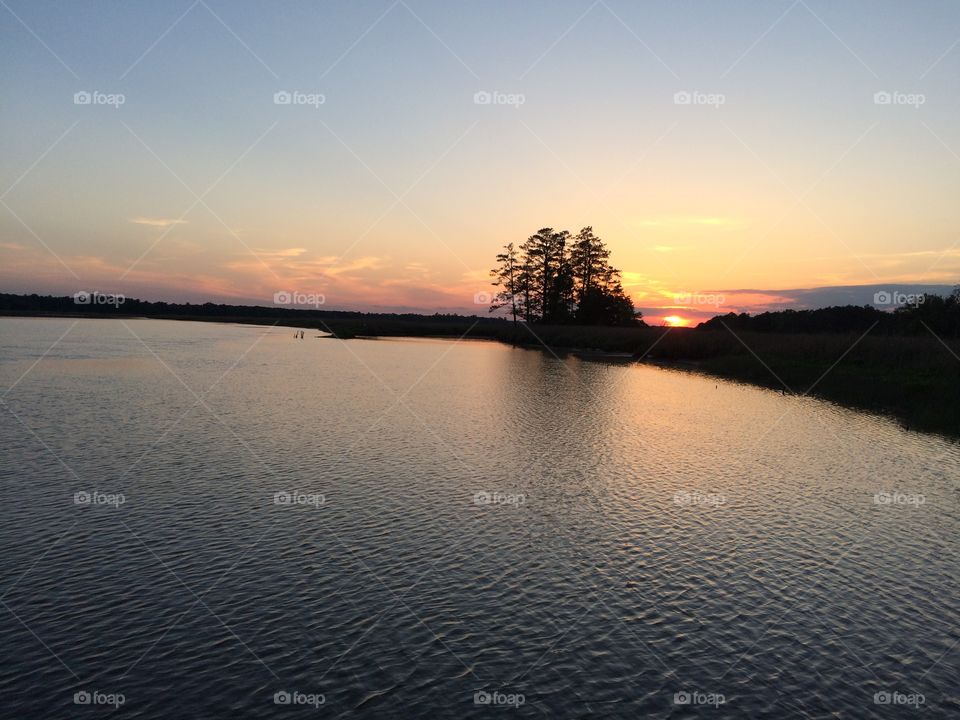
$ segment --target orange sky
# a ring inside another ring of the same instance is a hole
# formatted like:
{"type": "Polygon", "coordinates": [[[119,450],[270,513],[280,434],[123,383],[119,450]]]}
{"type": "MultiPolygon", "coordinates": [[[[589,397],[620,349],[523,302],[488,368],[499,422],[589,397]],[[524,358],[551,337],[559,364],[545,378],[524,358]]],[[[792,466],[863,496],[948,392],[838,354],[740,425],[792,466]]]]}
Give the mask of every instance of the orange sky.
{"type": "Polygon", "coordinates": [[[481,5],[424,2],[416,18],[401,5],[386,12],[360,4],[276,13],[256,5],[214,21],[200,5],[178,20],[163,4],[52,13],[18,5],[22,24],[4,23],[0,55],[16,71],[9,79],[0,135],[5,161],[0,171],[0,290],[68,293],[86,289],[152,299],[270,303],[276,291],[324,294],[328,308],[475,312],[498,248],[546,225],[573,231],[590,224],[610,247],[628,292],[653,323],[671,315],[688,320],[797,300],[791,289],[857,285],[954,284],[960,276],[960,128],[955,119],[959,49],[953,49],[960,6],[945,11],[956,23],[909,11],[873,14],[868,25],[856,3],[838,4],[816,17],[800,6],[789,9],[735,3],[705,5],[694,18],[674,8],[586,6],[562,0],[544,14],[518,5],[493,18],[481,5]],[[76,94],[123,94],[123,104],[76,103],[76,94]],[[323,103],[276,102],[288,92],[323,103]]]}

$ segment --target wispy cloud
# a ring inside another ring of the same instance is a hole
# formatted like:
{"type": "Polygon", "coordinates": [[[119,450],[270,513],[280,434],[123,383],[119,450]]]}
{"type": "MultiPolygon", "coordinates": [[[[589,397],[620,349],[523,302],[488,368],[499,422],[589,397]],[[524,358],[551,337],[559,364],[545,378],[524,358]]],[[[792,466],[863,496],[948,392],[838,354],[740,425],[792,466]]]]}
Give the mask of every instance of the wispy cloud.
{"type": "Polygon", "coordinates": [[[137,217],[128,221],[134,224],[143,225],[153,227],[164,228],[178,224],[186,224],[187,220],[177,219],[153,218],[137,217]]]}
{"type": "Polygon", "coordinates": [[[257,248],[255,251],[257,256],[267,259],[275,259],[296,258],[302,256],[308,252],[307,248],[297,247],[278,249],[265,249],[257,248]]]}

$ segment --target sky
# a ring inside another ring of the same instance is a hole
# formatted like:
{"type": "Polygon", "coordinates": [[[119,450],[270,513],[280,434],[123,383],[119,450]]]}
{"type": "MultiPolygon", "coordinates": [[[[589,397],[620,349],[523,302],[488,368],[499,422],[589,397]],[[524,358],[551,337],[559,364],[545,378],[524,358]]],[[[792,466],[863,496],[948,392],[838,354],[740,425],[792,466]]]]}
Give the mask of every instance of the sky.
{"type": "Polygon", "coordinates": [[[498,247],[548,226],[576,231],[589,224],[608,243],[626,289],[649,322],[687,324],[720,313],[829,304],[840,296],[870,302],[875,293],[956,284],[960,272],[960,3],[808,0],[630,2],[619,0],[260,2],[213,0],[154,2],[0,0],[0,291],[66,294],[87,290],[155,300],[272,304],[278,292],[336,309],[481,312],[498,247]]]}

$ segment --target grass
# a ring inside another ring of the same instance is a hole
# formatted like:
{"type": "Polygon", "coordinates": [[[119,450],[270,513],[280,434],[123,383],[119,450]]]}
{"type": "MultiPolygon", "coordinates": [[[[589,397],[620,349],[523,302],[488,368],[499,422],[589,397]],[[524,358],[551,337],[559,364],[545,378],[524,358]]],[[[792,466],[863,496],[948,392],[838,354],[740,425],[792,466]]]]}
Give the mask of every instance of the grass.
{"type": "Polygon", "coordinates": [[[673,364],[716,376],[799,394],[807,394],[850,407],[882,413],[897,418],[905,427],[960,437],[960,341],[946,341],[946,345],[932,335],[904,337],[867,334],[790,334],[738,333],[677,328],[615,328],[564,326],[539,326],[514,328],[511,324],[473,327],[458,323],[425,327],[413,322],[342,323],[330,321],[325,329],[345,337],[360,335],[389,336],[436,336],[484,338],[530,347],[547,346],[555,351],[582,350],[630,354],[637,359],[673,364]]]}

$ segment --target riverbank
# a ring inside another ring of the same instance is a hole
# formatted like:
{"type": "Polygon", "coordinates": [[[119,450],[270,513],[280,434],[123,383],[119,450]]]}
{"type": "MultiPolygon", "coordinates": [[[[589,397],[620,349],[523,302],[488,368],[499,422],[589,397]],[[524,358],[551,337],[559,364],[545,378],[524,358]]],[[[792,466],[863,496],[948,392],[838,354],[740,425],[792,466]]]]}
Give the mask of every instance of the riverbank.
{"type": "MultiPolygon", "coordinates": [[[[932,335],[907,337],[865,334],[782,334],[653,327],[518,326],[509,323],[475,323],[467,320],[422,322],[408,319],[377,318],[347,319],[329,318],[309,325],[342,339],[365,337],[432,337],[486,339],[529,348],[542,348],[558,354],[571,353],[585,359],[609,359],[651,362],[800,395],[810,395],[849,407],[889,415],[906,427],[960,438],[960,341],[942,341],[932,335]]],[[[276,322],[259,318],[239,318],[232,321],[272,325],[276,322]]],[[[301,326],[305,323],[283,319],[275,324],[301,326]]],[[[217,320],[224,318],[176,317],[169,319],[217,320]]]]}
{"type": "MultiPolygon", "coordinates": [[[[530,326],[468,318],[413,318],[404,316],[312,317],[215,316],[178,314],[149,316],[158,319],[221,322],[316,329],[342,339],[369,337],[417,337],[486,339],[533,349],[544,349],[557,354],[571,353],[585,359],[649,362],[802,395],[807,394],[853,408],[886,414],[898,420],[904,427],[960,438],[960,341],[941,341],[932,335],[908,337],[866,334],[785,334],[654,327],[530,326]]],[[[143,317],[110,313],[4,313],[9,315],[44,317],[143,317]]]]}
{"type": "Polygon", "coordinates": [[[570,352],[586,359],[626,359],[655,363],[779,390],[792,394],[816,396],[846,406],[893,416],[906,428],[960,437],[960,341],[943,341],[931,335],[907,337],[855,333],[809,335],[756,333],[653,327],[512,326],[471,326],[460,322],[425,327],[409,322],[358,322],[330,320],[319,328],[339,337],[376,336],[466,337],[488,339],[523,347],[547,349],[556,353],[570,352]]]}

